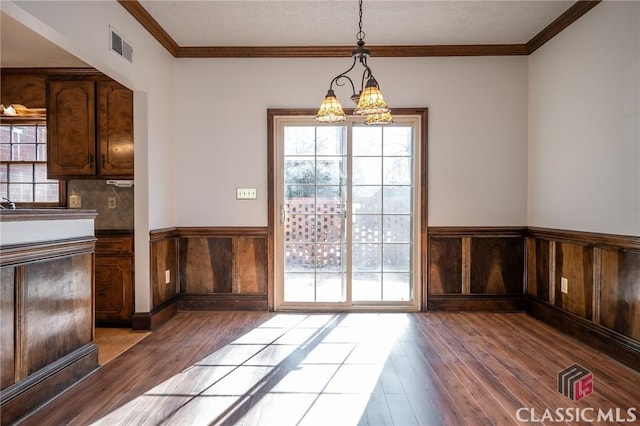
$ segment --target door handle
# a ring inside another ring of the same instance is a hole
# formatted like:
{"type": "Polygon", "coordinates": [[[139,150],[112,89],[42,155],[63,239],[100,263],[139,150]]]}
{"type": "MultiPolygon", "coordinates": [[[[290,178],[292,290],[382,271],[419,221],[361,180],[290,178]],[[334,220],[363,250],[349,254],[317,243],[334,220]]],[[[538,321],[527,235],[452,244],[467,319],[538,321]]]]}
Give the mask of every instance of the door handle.
{"type": "Polygon", "coordinates": [[[280,218],[281,224],[285,224],[286,218],[286,212],[283,204],[282,206],[281,204],[280,209],[280,218]]]}

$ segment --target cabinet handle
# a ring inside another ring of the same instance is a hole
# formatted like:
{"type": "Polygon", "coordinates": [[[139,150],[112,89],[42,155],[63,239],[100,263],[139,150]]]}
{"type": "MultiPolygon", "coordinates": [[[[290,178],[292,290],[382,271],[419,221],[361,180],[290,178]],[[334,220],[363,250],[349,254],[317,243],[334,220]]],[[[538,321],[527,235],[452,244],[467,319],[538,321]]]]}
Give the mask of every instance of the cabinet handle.
{"type": "Polygon", "coordinates": [[[89,167],[92,168],[93,168],[94,159],[94,155],[90,153],[88,155],[88,159],[89,167]]]}

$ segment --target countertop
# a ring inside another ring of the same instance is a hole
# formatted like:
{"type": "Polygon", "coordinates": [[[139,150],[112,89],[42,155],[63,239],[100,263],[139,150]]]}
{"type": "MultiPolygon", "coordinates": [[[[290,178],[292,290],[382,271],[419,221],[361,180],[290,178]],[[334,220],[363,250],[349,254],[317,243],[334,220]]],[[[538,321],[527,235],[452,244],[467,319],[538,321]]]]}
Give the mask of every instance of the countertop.
{"type": "Polygon", "coordinates": [[[30,221],[53,220],[88,219],[94,219],[99,214],[94,210],[69,209],[63,208],[52,208],[50,209],[0,209],[0,221],[4,222],[13,221],[30,221]]]}

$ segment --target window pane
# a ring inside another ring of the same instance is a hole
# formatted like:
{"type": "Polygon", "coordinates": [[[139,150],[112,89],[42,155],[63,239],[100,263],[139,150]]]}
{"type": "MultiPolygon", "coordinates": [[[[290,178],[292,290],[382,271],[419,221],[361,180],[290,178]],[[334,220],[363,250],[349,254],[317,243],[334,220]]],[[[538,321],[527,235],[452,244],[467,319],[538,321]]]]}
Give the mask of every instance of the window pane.
{"type": "Polygon", "coordinates": [[[3,161],[11,161],[11,145],[7,144],[0,144],[0,160],[3,161]]]}
{"type": "Polygon", "coordinates": [[[382,129],[374,127],[353,127],[353,139],[352,143],[353,147],[353,156],[378,156],[382,155],[382,129]]]}
{"type": "Polygon", "coordinates": [[[353,185],[380,185],[382,182],[382,159],[379,157],[355,157],[353,160],[353,185]]]}
{"type": "Polygon", "coordinates": [[[316,267],[323,272],[341,272],[343,268],[342,249],[341,244],[317,244],[316,249],[316,267]]]}
{"type": "Polygon", "coordinates": [[[285,183],[306,184],[311,184],[315,183],[315,158],[287,158],[285,162],[285,183]]]}
{"type": "Polygon", "coordinates": [[[343,177],[342,168],[342,159],[333,157],[318,157],[316,165],[316,183],[319,185],[325,185],[330,184],[339,185],[342,181],[343,177]]]}
{"type": "Polygon", "coordinates": [[[1,185],[0,183],[0,196],[5,198],[9,198],[8,195],[8,186],[6,183],[2,183],[1,185]]]}
{"type": "Polygon", "coordinates": [[[341,242],[342,238],[343,218],[342,214],[326,215],[318,215],[316,219],[317,239],[319,243],[341,242]]]}
{"type": "MultiPolygon", "coordinates": [[[[342,211],[341,203],[342,197],[343,187],[335,185],[336,186],[319,186],[315,187],[317,202],[318,200],[318,212],[324,212],[320,209],[326,208],[321,203],[326,201],[330,199],[335,207],[335,209],[340,209],[342,211]]],[[[334,210],[329,210],[330,213],[334,210]]]]}
{"type": "Polygon", "coordinates": [[[36,190],[35,195],[35,202],[58,202],[58,196],[59,198],[58,189],[58,183],[47,183],[45,184],[36,184],[35,187],[36,190]]]}
{"type": "Polygon", "coordinates": [[[285,191],[286,197],[288,203],[291,199],[300,198],[310,198],[313,202],[315,186],[311,185],[285,185],[285,191]]]}
{"type": "Polygon", "coordinates": [[[33,184],[9,184],[9,198],[14,202],[34,202],[33,184]]]}
{"type": "Polygon", "coordinates": [[[371,213],[381,213],[381,186],[354,186],[352,190],[353,196],[352,210],[354,214],[371,213]]]}
{"type": "Polygon", "coordinates": [[[327,127],[316,127],[316,136],[317,140],[316,145],[317,155],[334,155],[341,156],[343,152],[343,145],[345,138],[344,131],[345,133],[345,127],[335,127],[331,126],[327,127]]]}
{"type": "Polygon", "coordinates": [[[287,126],[284,130],[284,147],[285,155],[313,155],[315,152],[315,128],[310,126],[306,127],[291,127],[287,126]]]}
{"type": "Polygon", "coordinates": [[[409,272],[411,263],[411,244],[385,244],[383,248],[383,271],[398,271],[409,272]]]}
{"type": "Polygon", "coordinates": [[[352,290],[352,297],[354,301],[380,301],[382,294],[382,273],[353,273],[352,290]]]}
{"type": "Polygon", "coordinates": [[[0,143],[5,143],[7,144],[11,142],[11,126],[9,125],[4,125],[0,126],[0,143]]]}
{"type": "Polygon", "coordinates": [[[352,229],[354,242],[379,242],[382,240],[381,223],[381,217],[377,215],[353,215],[353,225],[352,229]]]}
{"type": "Polygon", "coordinates": [[[344,275],[340,273],[329,274],[325,273],[318,273],[316,277],[316,302],[337,302],[344,301],[344,284],[343,286],[344,275]]]}
{"type": "Polygon", "coordinates": [[[411,288],[410,281],[411,277],[410,273],[394,273],[390,274],[384,274],[383,279],[383,301],[411,301],[411,288]]]}
{"type": "Polygon", "coordinates": [[[47,175],[47,168],[46,164],[36,164],[34,165],[35,171],[35,182],[39,182],[40,183],[44,182],[48,182],[47,175]]]}
{"type": "Polygon", "coordinates": [[[17,144],[27,143],[32,144],[36,143],[36,130],[35,126],[13,126],[13,134],[12,143],[17,144]]]}
{"type": "Polygon", "coordinates": [[[33,165],[29,164],[11,164],[9,168],[9,181],[13,183],[24,183],[33,182],[33,165]]]}
{"type": "Polygon", "coordinates": [[[17,144],[12,146],[12,161],[36,161],[36,144],[17,144]]]}
{"type": "Polygon", "coordinates": [[[306,271],[310,268],[315,268],[315,243],[302,243],[300,244],[285,244],[285,255],[286,271],[306,271]]]}
{"type": "Polygon", "coordinates": [[[389,185],[411,185],[411,157],[396,157],[386,158],[385,156],[384,163],[384,184],[389,185]]]}
{"type": "Polygon", "coordinates": [[[385,156],[412,156],[412,131],[411,127],[397,127],[392,127],[384,128],[383,151],[385,156]]]}
{"type": "Polygon", "coordinates": [[[36,149],[37,151],[37,161],[46,161],[47,157],[47,149],[45,144],[38,144],[36,149]]]}
{"type": "Polygon", "coordinates": [[[287,242],[315,242],[315,215],[289,214],[286,219],[285,240],[287,242]]]}
{"type": "Polygon", "coordinates": [[[353,259],[353,267],[354,271],[381,271],[382,244],[354,244],[352,253],[353,259]]]}
{"type": "Polygon", "coordinates": [[[411,186],[384,186],[384,204],[383,213],[398,213],[411,214],[411,186]]]}
{"type": "Polygon", "coordinates": [[[411,241],[411,215],[384,215],[384,242],[400,242],[407,243],[411,241]]]}
{"type": "Polygon", "coordinates": [[[6,164],[0,164],[0,182],[7,182],[8,180],[8,165],[6,164]]]}
{"type": "Polygon", "coordinates": [[[41,144],[46,144],[47,142],[47,130],[46,126],[38,125],[37,128],[37,142],[41,144]]]}
{"type": "Polygon", "coordinates": [[[294,302],[313,302],[315,298],[315,275],[312,273],[285,273],[285,280],[287,284],[284,291],[284,300],[294,302]]]}

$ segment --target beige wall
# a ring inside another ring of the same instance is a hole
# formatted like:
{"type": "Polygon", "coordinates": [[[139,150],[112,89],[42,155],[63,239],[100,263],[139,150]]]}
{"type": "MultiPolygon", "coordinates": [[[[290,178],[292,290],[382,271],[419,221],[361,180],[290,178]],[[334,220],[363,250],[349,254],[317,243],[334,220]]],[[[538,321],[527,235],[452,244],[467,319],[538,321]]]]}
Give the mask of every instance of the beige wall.
{"type": "MultiPolygon", "coordinates": [[[[428,225],[433,226],[526,226],[527,80],[527,57],[413,58],[372,58],[369,62],[391,107],[429,107],[429,113],[429,200],[428,225]]],[[[175,114],[177,183],[181,190],[176,193],[177,222],[178,226],[263,226],[267,224],[267,108],[317,108],[325,94],[330,80],[350,65],[350,58],[338,59],[185,59],[177,61],[174,97],[176,109],[175,114]],[[235,201],[235,187],[257,187],[257,201],[235,201]]],[[[336,93],[346,107],[350,93],[344,88],[337,88],[336,93]]]]}
{"type": "Polygon", "coordinates": [[[603,2],[540,49],[530,56],[529,81],[528,224],[534,226],[640,236],[640,2],[603,2]]]}

